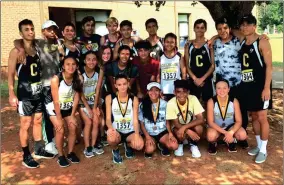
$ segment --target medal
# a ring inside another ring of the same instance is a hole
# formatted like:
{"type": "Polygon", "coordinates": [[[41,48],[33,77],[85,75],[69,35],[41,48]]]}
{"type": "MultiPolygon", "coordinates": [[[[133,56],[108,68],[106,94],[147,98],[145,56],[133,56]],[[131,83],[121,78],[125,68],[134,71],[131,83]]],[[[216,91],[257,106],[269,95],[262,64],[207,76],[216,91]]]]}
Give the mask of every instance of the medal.
{"type": "Polygon", "coordinates": [[[160,98],[159,100],[158,98],[157,107],[154,111],[154,107],[152,103],[152,112],[154,123],[155,125],[156,123],[159,111],[160,102],[160,98]]]}
{"type": "Polygon", "coordinates": [[[218,106],[221,112],[221,116],[223,120],[225,120],[227,112],[227,110],[229,102],[228,99],[229,101],[229,96],[227,96],[227,98],[225,102],[225,104],[221,104],[221,102],[218,96],[217,95],[217,100],[218,106]]]}
{"type": "Polygon", "coordinates": [[[157,130],[157,126],[155,124],[153,127],[154,132],[155,131],[157,130]]]}
{"type": "MultiPolygon", "coordinates": [[[[124,117],[127,111],[128,104],[129,100],[129,96],[127,94],[127,100],[126,104],[125,109],[122,108],[121,103],[118,92],[117,95],[117,99],[120,111],[123,117],[124,117]]],[[[125,118],[124,121],[126,122],[125,118]]]]}
{"type": "Polygon", "coordinates": [[[183,105],[180,104],[178,100],[176,100],[178,107],[180,113],[185,124],[186,124],[188,113],[188,99],[186,99],[186,103],[183,105]]]}

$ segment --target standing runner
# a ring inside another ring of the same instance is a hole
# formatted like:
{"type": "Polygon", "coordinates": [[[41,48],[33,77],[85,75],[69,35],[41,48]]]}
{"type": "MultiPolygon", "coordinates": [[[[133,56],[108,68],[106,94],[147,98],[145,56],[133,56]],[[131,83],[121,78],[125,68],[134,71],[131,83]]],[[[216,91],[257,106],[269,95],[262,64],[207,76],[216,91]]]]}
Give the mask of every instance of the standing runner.
{"type": "Polygon", "coordinates": [[[247,110],[251,112],[252,116],[253,128],[255,135],[257,143],[257,147],[251,149],[248,153],[249,155],[256,156],[255,163],[262,163],[266,160],[267,156],[267,145],[269,134],[269,124],[267,118],[267,111],[272,108],[272,98],[271,94],[272,88],[272,54],[271,47],[269,41],[262,39],[260,41],[260,36],[255,32],[257,20],[252,14],[245,16],[241,19],[241,29],[246,39],[242,42],[241,46],[240,55],[242,60],[241,64],[242,74],[242,80],[241,87],[245,104],[247,110]]]}
{"type": "Polygon", "coordinates": [[[156,60],[160,60],[160,57],[163,51],[163,39],[157,35],[158,25],[157,19],[151,18],[145,22],[146,31],[148,32],[149,36],[146,40],[147,40],[151,43],[150,56],[156,60]]]}
{"type": "Polygon", "coordinates": [[[174,97],[174,81],[178,79],[186,79],[186,68],[184,63],[184,59],[181,54],[177,50],[177,39],[176,35],[172,33],[165,34],[165,38],[164,53],[162,53],[162,54],[160,58],[160,63],[161,67],[160,71],[161,75],[161,88],[163,95],[164,100],[168,101],[172,98],[174,97]]]}
{"type": "Polygon", "coordinates": [[[93,157],[95,153],[99,155],[104,153],[103,148],[99,148],[95,145],[98,135],[100,126],[99,114],[98,112],[100,111],[98,107],[99,101],[100,95],[100,91],[104,74],[102,69],[100,69],[99,73],[95,70],[98,64],[98,60],[95,52],[90,50],[85,55],[85,61],[84,59],[85,66],[82,70],[81,73],[83,77],[83,93],[81,98],[84,104],[80,104],[79,112],[82,118],[85,125],[83,132],[85,146],[84,155],[88,158],[93,157]],[[91,134],[91,145],[90,142],[90,132],[91,134]]]}
{"type": "Polygon", "coordinates": [[[125,20],[120,23],[120,31],[122,38],[118,41],[117,42],[114,49],[114,58],[112,59],[116,60],[118,57],[119,51],[118,53],[119,48],[123,45],[126,45],[130,47],[131,51],[130,60],[131,60],[136,56],[138,55],[135,46],[136,41],[131,38],[132,26],[132,22],[128,21],[130,20],[125,20]]]}
{"type": "Polygon", "coordinates": [[[102,37],[101,36],[100,43],[101,46],[106,45],[111,47],[112,49],[112,51],[115,47],[116,43],[120,37],[119,33],[117,31],[118,25],[118,21],[115,17],[111,17],[107,19],[106,24],[107,29],[109,33],[102,37]]]}
{"type": "Polygon", "coordinates": [[[156,142],[158,147],[161,151],[161,155],[165,156],[169,156],[171,152],[167,149],[175,150],[179,147],[176,139],[173,135],[169,121],[166,121],[166,112],[167,102],[160,98],[160,90],[161,88],[159,83],[155,82],[150,82],[147,86],[147,96],[143,100],[139,107],[139,118],[141,129],[145,137],[145,152],[144,154],[146,158],[151,158],[153,153],[156,149],[156,142]]]}
{"type": "Polygon", "coordinates": [[[129,82],[126,76],[122,74],[116,76],[115,81],[115,86],[118,90],[116,94],[111,94],[106,97],[106,123],[108,128],[107,135],[107,139],[109,144],[112,148],[113,162],[116,163],[122,163],[122,158],[118,146],[119,143],[122,142],[124,143],[125,153],[126,158],[134,158],[134,153],[133,149],[138,150],[142,150],[144,143],[142,138],[139,134],[138,111],[139,103],[137,97],[133,96],[128,93],[129,82]]]}
{"type": "Polygon", "coordinates": [[[77,122],[75,116],[76,111],[78,104],[80,96],[79,94],[82,92],[82,84],[77,70],[78,64],[77,60],[75,58],[67,56],[63,60],[62,72],[54,76],[51,81],[51,85],[52,101],[47,105],[47,109],[53,124],[56,132],[55,136],[56,142],[56,146],[58,150],[59,156],[57,161],[60,167],[67,167],[70,165],[63,153],[64,126],[64,120],[67,124],[68,128],[68,152],[67,159],[72,163],[79,163],[79,159],[73,151],[75,143],[76,137],[76,132],[77,122]]]}
{"type": "Polygon", "coordinates": [[[17,64],[17,58],[19,53],[16,48],[12,49],[9,56],[8,69],[9,103],[13,106],[18,108],[18,112],[20,116],[20,130],[19,134],[21,146],[23,151],[23,160],[22,164],[29,168],[35,168],[39,167],[39,163],[34,160],[30,153],[28,143],[29,133],[28,131],[33,121],[33,138],[35,142],[34,153],[34,158],[48,158],[46,159],[54,158],[54,155],[49,153],[44,150],[44,145],[42,142],[42,103],[40,99],[42,95],[42,85],[40,77],[41,75],[41,66],[39,56],[35,47],[34,42],[35,34],[34,30],[34,26],[31,20],[25,19],[18,23],[18,26],[21,36],[23,39],[23,44],[26,57],[26,64],[17,64]],[[17,96],[16,96],[14,91],[15,73],[17,72],[18,79],[17,96]]]}
{"type": "Polygon", "coordinates": [[[201,154],[199,150],[197,145],[197,141],[199,141],[202,134],[203,130],[204,119],[202,114],[204,110],[197,98],[193,95],[189,95],[189,85],[187,80],[176,80],[174,83],[175,97],[170,100],[167,105],[166,120],[169,120],[174,128],[173,129],[179,143],[178,149],[173,153],[177,156],[183,156],[183,141],[188,138],[190,141],[190,150],[192,153],[192,157],[197,158],[201,157],[201,154]]]}
{"type": "Polygon", "coordinates": [[[190,43],[185,45],[185,59],[187,70],[187,72],[190,77],[190,82],[191,86],[190,89],[190,93],[200,99],[200,96],[202,96],[202,99],[205,104],[213,95],[213,84],[212,79],[213,75],[212,74],[214,70],[214,58],[212,62],[211,58],[213,54],[210,50],[207,42],[204,35],[207,29],[207,25],[206,21],[202,19],[197,19],[194,24],[194,30],[196,38],[188,42],[190,43]]]}

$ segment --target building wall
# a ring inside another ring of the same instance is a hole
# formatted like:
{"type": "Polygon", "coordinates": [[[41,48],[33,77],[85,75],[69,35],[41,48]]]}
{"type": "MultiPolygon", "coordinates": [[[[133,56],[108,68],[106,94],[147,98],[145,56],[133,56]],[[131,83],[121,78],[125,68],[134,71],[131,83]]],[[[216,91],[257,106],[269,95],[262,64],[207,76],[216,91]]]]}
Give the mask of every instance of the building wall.
{"type": "Polygon", "coordinates": [[[189,24],[189,34],[190,38],[194,38],[193,25],[194,21],[199,18],[202,18],[206,20],[208,24],[208,30],[205,37],[209,38],[216,34],[214,23],[207,9],[203,5],[199,3],[193,7],[191,5],[191,1],[167,1],[165,6],[161,6],[160,11],[155,11],[154,5],[150,6],[149,2],[144,2],[140,8],[137,8],[134,2],[126,1],[41,1],[43,2],[35,1],[5,1],[1,3],[1,21],[1,56],[2,66],[8,65],[7,63],[9,52],[13,46],[13,40],[19,38],[20,38],[18,28],[18,22],[25,18],[30,19],[34,22],[36,34],[36,38],[41,36],[41,24],[45,21],[49,19],[48,7],[80,8],[89,9],[95,9],[112,10],[110,16],[114,16],[120,21],[127,19],[133,22],[133,28],[137,30],[141,38],[147,38],[147,33],[145,29],[145,22],[148,18],[155,17],[158,21],[159,27],[158,34],[163,37],[167,32],[172,32],[178,35],[178,13],[190,13],[189,24]]]}

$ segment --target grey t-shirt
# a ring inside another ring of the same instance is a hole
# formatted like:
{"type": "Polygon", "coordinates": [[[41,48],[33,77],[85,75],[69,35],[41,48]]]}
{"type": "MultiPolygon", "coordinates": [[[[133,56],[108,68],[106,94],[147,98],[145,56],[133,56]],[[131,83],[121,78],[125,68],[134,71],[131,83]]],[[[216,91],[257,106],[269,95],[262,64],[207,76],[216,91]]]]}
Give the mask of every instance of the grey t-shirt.
{"type": "Polygon", "coordinates": [[[43,84],[43,86],[50,86],[50,82],[52,77],[57,74],[59,73],[59,65],[60,61],[58,48],[58,44],[48,44],[47,40],[39,39],[37,40],[36,41],[36,49],[37,49],[39,53],[42,71],[41,72],[41,77],[43,84]]]}

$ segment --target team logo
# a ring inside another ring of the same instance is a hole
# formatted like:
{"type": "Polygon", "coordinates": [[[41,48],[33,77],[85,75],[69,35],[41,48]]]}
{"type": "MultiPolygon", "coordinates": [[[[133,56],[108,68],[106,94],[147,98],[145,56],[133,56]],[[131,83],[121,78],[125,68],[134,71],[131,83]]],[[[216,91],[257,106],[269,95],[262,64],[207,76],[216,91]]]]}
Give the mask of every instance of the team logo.
{"type": "Polygon", "coordinates": [[[250,50],[250,52],[251,54],[254,50],[252,47],[250,50]]]}
{"type": "Polygon", "coordinates": [[[205,54],[207,52],[204,50],[203,49],[202,54],[205,54]]]}
{"type": "Polygon", "coordinates": [[[154,58],[156,56],[156,52],[152,51],[150,54],[150,57],[154,58]]]}

